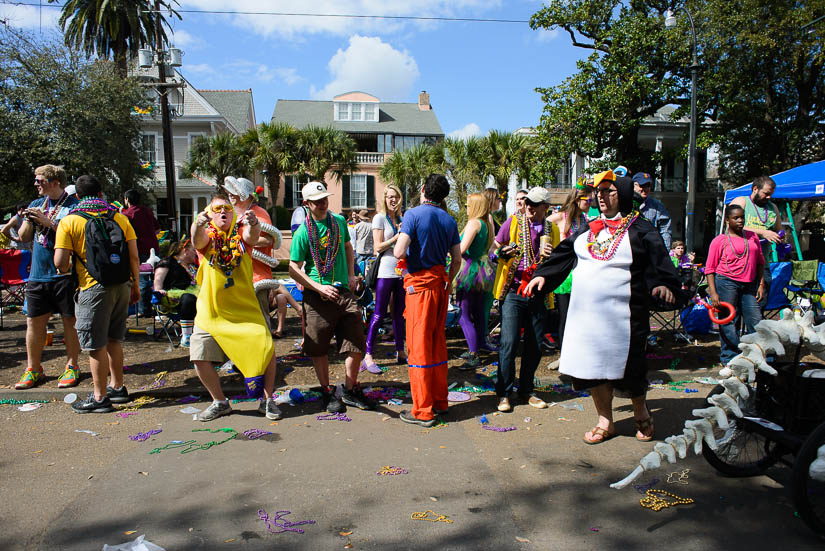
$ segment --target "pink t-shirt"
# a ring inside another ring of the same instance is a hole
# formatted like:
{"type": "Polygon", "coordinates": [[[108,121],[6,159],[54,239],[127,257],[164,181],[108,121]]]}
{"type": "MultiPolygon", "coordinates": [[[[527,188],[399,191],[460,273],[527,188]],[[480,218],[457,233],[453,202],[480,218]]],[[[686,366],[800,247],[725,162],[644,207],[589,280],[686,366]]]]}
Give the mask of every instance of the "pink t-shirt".
{"type": "Polygon", "coordinates": [[[705,270],[706,274],[715,273],[736,281],[747,283],[754,281],[758,266],[764,266],[765,262],[757,234],[744,229],[744,239],[733,235],[725,234],[715,237],[710,244],[705,270]],[[747,245],[747,254],[745,254],[745,245],[747,245]]]}

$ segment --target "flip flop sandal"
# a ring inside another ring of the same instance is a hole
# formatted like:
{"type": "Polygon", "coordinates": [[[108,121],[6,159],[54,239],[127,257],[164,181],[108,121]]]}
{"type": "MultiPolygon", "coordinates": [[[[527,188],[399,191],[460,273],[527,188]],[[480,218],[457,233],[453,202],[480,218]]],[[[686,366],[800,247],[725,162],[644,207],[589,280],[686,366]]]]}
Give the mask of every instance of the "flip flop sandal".
{"type": "Polygon", "coordinates": [[[590,431],[593,436],[599,439],[588,439],[585,434],[583,438],[584,442],[589,445],[594,445],[602,443],[616,436],[615,432],[611,434],[607,430],[597,426],[590,431]]]}
{"type": "Polygon", "coordinates": [[[654,439],[653,432],[654,427],[652,415],[647,418],[649,419],[641,420],[635,420],[636,428],[637,428],[636,439],[641,442],[648,442],[654,439]],[[646,432],[650,431],[650,435],[640,437],[639,434],[640,432],[643,436],[646,432]]]}

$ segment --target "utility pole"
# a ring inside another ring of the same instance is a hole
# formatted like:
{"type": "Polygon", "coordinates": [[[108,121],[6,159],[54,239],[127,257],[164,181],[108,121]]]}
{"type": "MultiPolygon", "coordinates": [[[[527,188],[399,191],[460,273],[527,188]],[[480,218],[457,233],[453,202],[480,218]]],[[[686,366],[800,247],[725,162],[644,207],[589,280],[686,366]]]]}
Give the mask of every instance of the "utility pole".
{"type": "MultiPolygon", "coordinates": [[[[177,219],[176,184],[175,173],[173,142],[170,115],[167,92],[172,88],[158,87],[162,118],[163,140],[168,220],[169,220],[169,228],[174,237],[178,236],[177,219]]],[[[159,81],[161,85],[166,82],[167,55],[162,39],[161,17],[157,16],[156,21],[156,49],[158,60],[159,81]]],[[[155,0],[155,12],[160,15],[160,0],[155,0]]]]}

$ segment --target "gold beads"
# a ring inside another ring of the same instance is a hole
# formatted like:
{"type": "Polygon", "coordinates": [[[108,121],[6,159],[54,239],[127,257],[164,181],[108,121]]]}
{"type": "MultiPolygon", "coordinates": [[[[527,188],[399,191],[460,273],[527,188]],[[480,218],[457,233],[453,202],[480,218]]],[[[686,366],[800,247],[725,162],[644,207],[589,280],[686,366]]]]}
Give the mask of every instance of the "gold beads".
{"type": "Polygon", "coordinates": [[[664,490],[647,489],[646,496],[640,499],[640,505],[645,508],[651,509],[658,512],[662,509],[682,504],[693,504],[694,500],[691,498],[683,498],[664,490]],[[659,495],[672,498],[672,502],[665,499],[659,495]]]}

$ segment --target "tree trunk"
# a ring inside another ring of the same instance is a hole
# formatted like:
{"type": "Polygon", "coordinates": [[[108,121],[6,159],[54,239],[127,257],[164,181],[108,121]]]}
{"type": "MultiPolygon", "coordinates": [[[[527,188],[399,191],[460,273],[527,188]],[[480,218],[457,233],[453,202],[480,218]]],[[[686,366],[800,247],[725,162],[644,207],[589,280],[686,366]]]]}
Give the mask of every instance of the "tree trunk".
{"type": "Polygon", "coordinates": [[[116,72],[120,77],[125,79],[128,75],[128,51],[125,42],[122,44],[118,44],[114,52],[114,59],[116,72]]]}
{"type": "Polygon", "coordinates": [[[273,206],[277,205],[278,194],[280,187],[280,180],[281,174],[276,171],[268,171],[266,176],[266,180],[269,188],[272,204],[273,206]]]}

